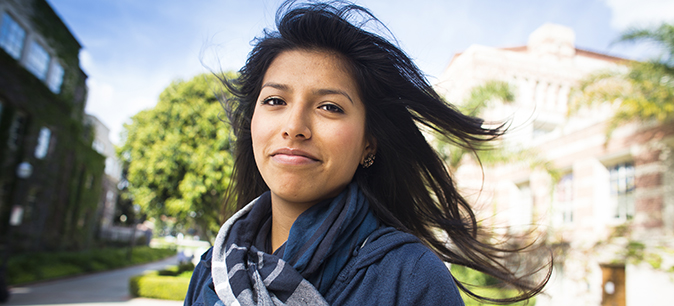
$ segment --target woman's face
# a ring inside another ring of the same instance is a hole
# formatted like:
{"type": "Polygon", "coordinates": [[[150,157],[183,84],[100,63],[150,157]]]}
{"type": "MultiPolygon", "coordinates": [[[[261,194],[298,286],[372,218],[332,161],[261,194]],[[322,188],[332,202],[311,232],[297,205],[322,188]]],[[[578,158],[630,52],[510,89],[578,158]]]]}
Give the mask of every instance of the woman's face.
{"type": "Polygon", "coordinates": [[[351,181],[358,166],[368,153],[374,153],[374,145],[369,142],[365,134],[365,108],[360,98],[355,80],[347,70],[344,60],[332,53],[317,51],[294,50],[283,52],[274,59],[264,76],[260,94],[257,100],[251,124],[252,145],[256,164],[264,180],[271,190],[272,202],[280,201],[308,206],[337,195],[351,181]]]}

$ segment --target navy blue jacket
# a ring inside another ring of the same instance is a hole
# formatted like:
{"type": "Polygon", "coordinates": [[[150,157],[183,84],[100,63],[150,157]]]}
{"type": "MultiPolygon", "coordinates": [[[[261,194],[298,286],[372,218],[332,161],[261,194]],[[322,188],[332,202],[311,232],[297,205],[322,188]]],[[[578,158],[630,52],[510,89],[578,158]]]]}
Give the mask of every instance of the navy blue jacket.
{"type": "MultiPolygon", "coordinates": [[[[367,243],[359,250],[354,252],[347,265],[341,272],[325,296],[326,301],[333,305],[464,305],[457,288],[448,269],[442,261],[413,235],[387,227],[376,230],[368,239],[367,243]]],[[[210,282],[212,248],[203,255],[192,277],[184,305],[204,306],[201,294],[202,287],[210,282]]]]}

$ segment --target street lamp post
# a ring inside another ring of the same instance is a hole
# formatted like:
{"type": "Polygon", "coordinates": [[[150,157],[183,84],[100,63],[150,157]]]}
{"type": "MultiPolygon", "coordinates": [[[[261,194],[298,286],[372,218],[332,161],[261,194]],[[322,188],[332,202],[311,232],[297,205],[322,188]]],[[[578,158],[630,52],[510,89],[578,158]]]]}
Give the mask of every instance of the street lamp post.
{"type": "Polygon", "coordinates": [[[139,218],[140,206],[137,204],[133,204],[133,227],[131,235],[130,244],[129,250],[127,256],[128,260],[131,260],[132,256],[132,252],[135,245],[137,228],[139,223],[139,218]]]}

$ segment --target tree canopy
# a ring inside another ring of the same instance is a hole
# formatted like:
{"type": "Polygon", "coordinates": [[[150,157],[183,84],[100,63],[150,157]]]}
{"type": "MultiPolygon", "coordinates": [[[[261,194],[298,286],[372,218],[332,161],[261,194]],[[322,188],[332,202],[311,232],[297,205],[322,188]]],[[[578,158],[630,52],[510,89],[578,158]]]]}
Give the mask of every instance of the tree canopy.
{"type": "Polygon", "coordinates": [[[224,92],[218,80],[212,75],[204,74],[187,81],[177,81],[168,86],[160,95],[158,103],[154,108],[142,111],[132,117],[132,122],[124,125],[124,144],[117,150],[127,169],[128,192],[134,203],[139,205],[148,216],[158,218],[162,216],[176,217],[176,223],[188,226],[196,226],[210,236],[219,229],[219,215],[222,210],[223,196],[228,186],[232,167],[232,157],[230,151],[230,126],[223,121],[225,115],[217,95],[231,96],[228,92],[224,92]]]}
{"type": "Polygon", "coordinates": [[[674,25],[668,24],[663,24],[657,28],[651,29],[631,29],[622,34],[617,42],[626,42],[649,41],[662,49],[662,54],[657,58],[644,62],[626,62],[626,68],[600,71],[588,77],[581,82],[577,92],[571,100],[570,113],[576,112],[579,108],[607,102],[614,104],[616,110],[609,123],[608,133],[623,123],[634,121],[646,121],[655,120],[661,123],[674,119],[674,25]]]}

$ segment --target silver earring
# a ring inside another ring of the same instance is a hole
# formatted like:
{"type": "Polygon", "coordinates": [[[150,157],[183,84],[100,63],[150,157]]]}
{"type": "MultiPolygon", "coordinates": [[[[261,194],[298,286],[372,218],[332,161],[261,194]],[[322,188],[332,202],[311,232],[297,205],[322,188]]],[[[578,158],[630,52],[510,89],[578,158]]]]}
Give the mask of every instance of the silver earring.
{"type": "Polygon", "coordinates": [[[375,159],[375,155],[370,153],[365,158],[362,163],[362,167],[365,168],[369,168],[373,164],[375,159]]]}

